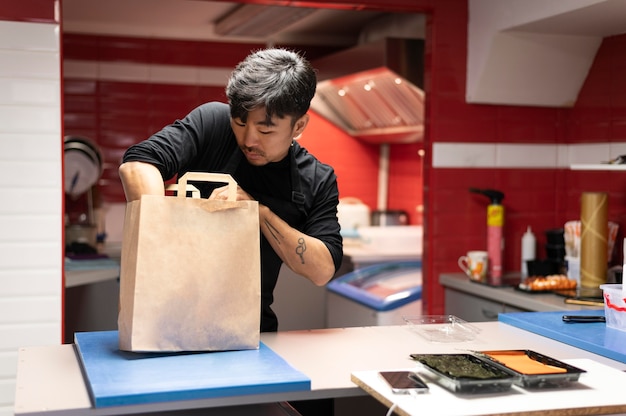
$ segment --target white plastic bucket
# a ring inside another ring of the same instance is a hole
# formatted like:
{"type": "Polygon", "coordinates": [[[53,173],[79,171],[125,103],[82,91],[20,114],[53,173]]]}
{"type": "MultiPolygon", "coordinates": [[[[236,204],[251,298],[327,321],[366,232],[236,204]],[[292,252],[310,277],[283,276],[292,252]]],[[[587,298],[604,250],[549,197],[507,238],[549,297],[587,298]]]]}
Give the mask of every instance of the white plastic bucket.
{"type": "Polygon", "coordinates": [[[617,329],[622,331],[626,331],[626,298],[622,293],[622,284],[605,284],[599,286],[603,291],[605,316],[607,327],[617,329]]]}

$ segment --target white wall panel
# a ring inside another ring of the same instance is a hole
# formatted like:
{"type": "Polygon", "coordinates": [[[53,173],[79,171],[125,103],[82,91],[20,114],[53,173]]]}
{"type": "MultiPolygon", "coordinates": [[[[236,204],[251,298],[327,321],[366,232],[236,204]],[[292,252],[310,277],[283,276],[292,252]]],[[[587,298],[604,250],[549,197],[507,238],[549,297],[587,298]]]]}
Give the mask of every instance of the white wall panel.
{"type": "Polygon", "coordinates": [[[575,164],[596,164],[607,162],[610,158],[622,154],[626,154],[626,142],[582,144],[543,144],[521,143],[516,144],[498,143],[489,143],[439,142],[433,144],[433,168],[514,168],[518,169],[549,168],[567,168],[575,164]]]}
{"type": "Polygon", "coordinates": [[[52,315],[48,322],[8,325],[0,325],[0,350],[5,351],[17,352],[20,347],[31,346],[60,345],[62,339],[60,322],[52,322],[52,315]]]}
{"type": "Polygon", "coordinates": [[[61,149],[58,142],[60,132],[56,131],[51,133],[6,133],[0,132],[0,161],[5,160],[23,160],[27,159],[35,162],[47,160],[59,163],[61,149]]]}
{"type": "Polygon", "coordinates": [[[17,369],[17,360],[18,354],[16,350],[12,352],[6,352],[0,353],[0,378],[12,377],[15,373],[17,369]]]}
{"type": "Polygon", "coordinates": [[[14,396],[15,386],[15,381],[10,379],[0,380],[0,403],[8,403],[12,402],[14,396]]]}
{"type": "Polygon", "coordinates": [[[0,192],[2,199],[0,212],[0,416],[13,415],[13,406],[18,347],[59,344],[62,340],[62,267],[63,263],[62,178],[61,89],[60,69],[59,24],[52,24],[0,21],[0,192]]]}
{"type": "MultiPolygon", "coordinates": [[[[3,200],[10,201],[12,203],[0,204],[0,215],[5,214],[42,214],[59,213],[58,221],[60,226],[62,220],[60,187],[60,178],[58,178],[59,182],[59,189],[38,188],[26,189],[20,189],[0,188],[3,196],[3,200]]],[[[0,162],[0,175],[4,175],[2,168],[2,162],[0,162]]],[[[61,168],[59,165],[59,176],[61,173],[61,168]]]]}
{"type": "Polygon", "coordinates": [[[58,237],[60,223],[60,219],[52,215],[32,215],[28,216],[22,215],[0,216],[0,230],[3,230],[0,234],[0,242],[25,242],[41,240],[42,241],[55,241],[58,237]]]}
{"type": "Polygon", "coordinates": [[[584,144],[570,145],[568,151],[568,157],[571,164],[599,163],[608,161],[611,157],[610,151],[611,147],[608,143],[595,143],[591,144],[584,144]]]}
{"type": "Polygon", "coordinates": [[[2,21],[0,24],[0,49],[7,49],[19,51],[58,52],[59,48],[58,25],[47,24],[43,23],[31,23],[25,24],[20,22],[2,21]]]}
{"type": "Polygon", "coordinates": [[[149,68],[149,81],[156,83],[165,83],[170,82],[178,84],[187,84],[192,83],[198,86],[200,79],[200,72],[198,67],[187,67],[171,65],[151,65],[149,68]]]}
{"type": "Polygon", "coordinates": [[[448,167],[452,168],[461,167],[495,167],[496,161],[496,144],[491,144],[445,143],[435,143],[433,146],[433,167],[448,167]]]}
{"type": "Polygon", "coordinates": [[[84,79],[91,80],[98,79],[98,63],[89,61],[77,61],[69,59],[63,59],[63,70],[65,78],[76,79],[84,79]]]}
{"type": "Polygon", "coordinates": [[[30,51],[25,52],[0,50],[0,61],[2,64],[0,67],[0,77],[10,77],[20,79],[24,78],[47,79],[57,79],[60,73],[59,54],[57,53],[38,52],[30,51]]]}
{"type": "MultiPolygon", "coordinates": [[[[59,291],[58,272],[51,268],[46,270],[0,270],[0,282],[2,282],[2,291],[3,297],[26,296],[58,295],[59,291]]],[[[2,366],[0,363],[0,373],[2,370],[2,366]]]]}
{"type": "Polygon", "coordinates": [[[214,68],[174,65],[152,64],[143,64],[124,62],[98,62],[67,59],[63,61],[65,77],[73,79],[98,80],[105,80],[127,82],[159,82],[172,84],[218,86],[222,87],[226,84],[233,68],[214,68]]]}
{"type": "Polygon", "coordinates": [[[31,79],[0,78],[0,105],[12,104],[19,105],[21,104],[60,105],[60,97],[58,93],[58,81],[53,80],[31,79]]]}
{"type": "Polygon", "coordinates": [[[3,170],[13,173],[9,177],[0,175],[0,186],[14,187],[25,188],[23,187],[43,188],[56,187],[62,185],[59,181],[59,168],[58,161],[5,161],[3,170]]]}
{"type": "Polygon", "coordinates": [[[496,151],[496,161],[498,167],[512,168],[515,167],[531,168],[535,167],[537,168],[556,167],[558,158],[557,149],[556,145],[548,144],[498,144],[496,151]]]}
{"type": "MultiPolygon", "coordinates": [[[[58,282],[61,287],[60,273],[62,264],[63,251],[60,241],[42,242],[38,241],[34,242],[18,242],[0,243],[0,263],[3,269],[14,269],[19,270],[24,269],[29,270],[44,269],[48,268],[53,269],[57,269],[59,272],[58,282]]],[[[58,311],[57,315],[62,312],[58,311]]]]}
{"type": "Polygon", "coordinates": [[[612,159],[618,155],[626,155],[626,143],[610,143],[609,146],[609,156],[610,154],[612,159]]]}
{"type": "Polygon", "coordinates": [[[59,306],[58,297],[53,296],[47,297],[34,297],[14,297],[6,299],[0,299],[0,324],[9,323],[9,324],[22,323],[44,322],[49,320],[59,306]]]}
{"type": "Polygon", "coordinates": [[[60,132],[60,118],[59,107],[55,106],[5,106],[0,113],[0,132],[20,132],[45,133],[55,131],[60,132]]]}
{"type": "Polygon", "coordinates": [[[215,86],[222,87],[227,84],[228,79],[233,69],[223,68],[200,68],[200,85],[210,85],[215,86]]]}
{"type": "Polygon", "coordinates": [[[127,63],[104,62],[98,64],[98,77],[102,79],[125,81],[136,82],[140,82],[149,79],[149,64],[127,63]]]}

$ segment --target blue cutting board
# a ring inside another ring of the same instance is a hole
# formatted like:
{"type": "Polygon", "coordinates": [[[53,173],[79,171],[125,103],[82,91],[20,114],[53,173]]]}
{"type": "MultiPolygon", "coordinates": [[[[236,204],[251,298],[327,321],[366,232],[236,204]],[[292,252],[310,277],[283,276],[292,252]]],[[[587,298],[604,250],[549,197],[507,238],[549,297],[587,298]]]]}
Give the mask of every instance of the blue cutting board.
{"type": "Polygon", "coordinates": [[[310,390],[310,379],[292,367],[283,359],[262,342],[258,350],[217,352],[173,353],[134,353],[119,350],[117,331],[75,333],[75,343],[94,407],[100,407],[210,398],[256,394],[310,390]]]}
{"type": "Polygon", "coordinates": [[[499,315],[499,321],[564,343],[626,364],[626,332],[611,328],[607,328],[605,323],[565,323],[562,319],[562,315],[604,315],[604,310],[568,310],[570,311],[505,313],[499,315]]]}

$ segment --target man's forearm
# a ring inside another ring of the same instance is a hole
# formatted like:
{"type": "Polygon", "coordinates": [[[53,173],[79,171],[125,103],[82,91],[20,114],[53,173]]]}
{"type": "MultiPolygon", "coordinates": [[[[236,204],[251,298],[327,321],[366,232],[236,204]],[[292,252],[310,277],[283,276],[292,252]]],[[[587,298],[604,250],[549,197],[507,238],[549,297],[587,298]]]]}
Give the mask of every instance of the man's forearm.
{"type": "Polygon", "coordinates": [[[296,273],[308,278],[315,284],[320,286],[326,284],[334,274],[335,270],[332,257],[326,245],[320,240],[305,234],[291,227],[264,205],[259,205],[261,231],[279,256],[288,267],[296,273]]]}
{"type": "Polygon", "coordinates": [[[121,165],[118,170],[124,189],[125,195],[128,202],[140,199],[141,195],[147,194],[156,195],[164,195],[165,191],[164,181],[158,169],[154,166],[150,164],[142,162],[126,162],[121,165]]]}

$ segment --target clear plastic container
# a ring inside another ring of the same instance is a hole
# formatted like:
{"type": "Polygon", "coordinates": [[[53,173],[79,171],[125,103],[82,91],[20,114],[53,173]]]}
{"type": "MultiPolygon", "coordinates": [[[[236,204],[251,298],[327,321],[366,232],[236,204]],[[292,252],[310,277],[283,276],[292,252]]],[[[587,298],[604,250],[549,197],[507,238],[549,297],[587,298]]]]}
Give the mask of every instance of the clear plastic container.
{"type": "Polygon", "coordinates": [[[622,293],[622,284],[605,284],[599,286],[603,290],[604,298],[604,308],[607,327],[617,329],[622,331],[626,331],[626,298],[622,293]]]}
{"type": "Polygon", "coordinates": [[[434,342],[457,342],[470,341],[475,339],[479,333],[480,329],[453,315],[426,315],[415,317],[404,317],[405,322],[409,325],[411,329],[429,341],[434,342]]]}

